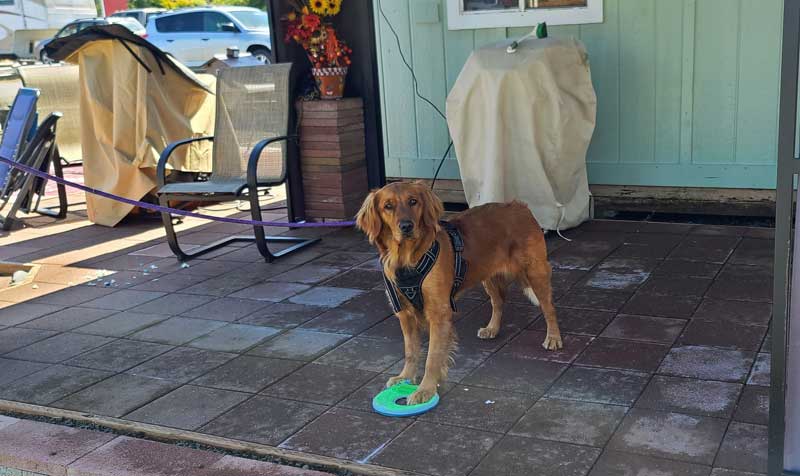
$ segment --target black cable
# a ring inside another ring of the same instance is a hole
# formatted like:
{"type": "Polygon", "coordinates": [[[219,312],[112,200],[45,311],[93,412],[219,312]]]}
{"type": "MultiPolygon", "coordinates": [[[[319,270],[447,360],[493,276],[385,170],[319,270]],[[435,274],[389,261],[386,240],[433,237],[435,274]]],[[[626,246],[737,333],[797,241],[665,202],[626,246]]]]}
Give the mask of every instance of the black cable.
{"type": "Polygon", "coordinates": [[[400,56],[402,61],[411,73],[416,95],[421,99],[426,102],[437,111],[440,116],[446,121],[446,116],[432,101],[421,95],[417,78],[412,67],[405,57],[402,50],[400,39],[398,34],[382,9],[382,2],[378,2],[380,14],[389,27],[395,38],[400,56]]]}
{"type": "Polygon", "coordinates": [[[433,178],[431,185],[431,190],[434,190],[435,183],[439,174],[440,171],[453,145],[453,141],[451,140],[447,149],[444,154],[434,175],[433,178]]]}
{"type": "MultiPolygon", "coordinates": [[[[446,121],[447,119],[445,114],[430,100],[422,95],[419,91],[419,84],[412,66],[410,64],[404,56],[399,36],[392,24],[387,17],[382,8],[382,2],[379,0],[378,3],[379,12],[391,31],[395,38],[399,54],[402,61],[411,74],[416,96],[418,97],[427,103],[446,121]]],[[[440,171],[453,145],[452,139],[449,145],[441,160],[433,177],[431,185],[431,190],[433,190],[440,171]]]]}

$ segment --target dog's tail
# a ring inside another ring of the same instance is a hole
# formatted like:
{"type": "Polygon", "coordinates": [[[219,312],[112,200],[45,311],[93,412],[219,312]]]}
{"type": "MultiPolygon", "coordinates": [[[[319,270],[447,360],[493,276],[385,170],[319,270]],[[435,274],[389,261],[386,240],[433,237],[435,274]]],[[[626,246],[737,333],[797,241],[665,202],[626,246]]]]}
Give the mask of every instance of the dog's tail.
{"type": "Polygon", "coordinates": [[[527,287],[522,291],[525,295],[535,306],[539,307],[540,305],[539,299],[538,299],[533,290],[531,287],[527,287]]]}

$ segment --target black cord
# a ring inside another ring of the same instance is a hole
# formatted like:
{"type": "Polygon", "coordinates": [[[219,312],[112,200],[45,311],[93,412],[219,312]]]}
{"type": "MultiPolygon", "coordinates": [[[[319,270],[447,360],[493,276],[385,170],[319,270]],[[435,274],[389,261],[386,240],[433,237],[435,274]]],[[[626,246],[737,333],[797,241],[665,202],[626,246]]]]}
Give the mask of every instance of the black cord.
{"type": "Polygon", "coordinates": [[[431,185],[431,190],[434,190],[435,183],[439,174],[440,171],[448,155],[453,146],[453,141],[451,140],[447,149],[444,154],[434,175],[433,178],[431,185]]]}
{"type": "MultiPolygon", "coordinates": [[[[391,31],[395,38],[399,54],[402,61],[411,74],[416,96],[418,97],[427,103],[446,121],[447,119],[445,114],[430,100],[422,95],[419,91],[419,84],[413,68],[407,60],[403,52],[399,36],[392,24],[387,17],[382,8],[382,2],[379,0],[378,3],[379,12],[391,31]]],[[[431,186],[431,190],[433,190],[440,171],[453,145],[452,139],[439,164],[432,180],[431,186]]]]}
{"type": "Polygon", "coordinates": [[[428,103],[431,107],[435,109],[442,118],[446,120],[446,116],[432,101],[421,95],[417,78],[412,67],[403,54],[402,48],[399,36],[391,23],[388,19],[382,8],[382,2],[379,1],[378,4],[381,15],[389,27],[395,38],[401,59],[412,75],[412,79],[415,89],[415,93],[419,98],[428,103]]]}

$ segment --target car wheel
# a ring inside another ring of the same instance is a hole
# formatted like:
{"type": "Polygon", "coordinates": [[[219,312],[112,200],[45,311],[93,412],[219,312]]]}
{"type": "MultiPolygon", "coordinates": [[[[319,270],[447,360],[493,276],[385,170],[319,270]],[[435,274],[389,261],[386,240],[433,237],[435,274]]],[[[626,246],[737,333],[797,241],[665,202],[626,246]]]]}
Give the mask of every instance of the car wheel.
{"type": "Polygon", "coordinates": [[[259,48],[253,48],[250,52],[257,60],[266,64],[271,64],[271,53],[269,49],[265,48],[259,48]]]}

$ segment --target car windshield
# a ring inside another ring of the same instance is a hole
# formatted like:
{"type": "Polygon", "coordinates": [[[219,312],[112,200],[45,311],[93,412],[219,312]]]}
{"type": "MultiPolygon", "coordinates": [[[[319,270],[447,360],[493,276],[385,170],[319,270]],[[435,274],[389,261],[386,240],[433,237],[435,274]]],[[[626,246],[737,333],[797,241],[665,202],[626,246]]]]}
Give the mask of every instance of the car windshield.
{"type": "Polygon", "coordinates": [[[123,25],[134,33],[139,34],[143,34],[145,31],[145,29],[138,20],[128,17],[118,17],[114,17],[108,19],[110,23],[123,25]]]}
{"type": "Polygon", "coordinates": [[[239,11],[229,11],[238,20],[239,20],[246,29],[251,30],[258,30],[269,31],[269,18],[266,12],[250,10],[241,10],[239,11]]]}
{"type": "Polygon", "coordinates": [[[61,30],[56,33],[55,38],[60,38],[68,36],[78,32],[78,23],[73,23],[65,26],[61,30]]]}

